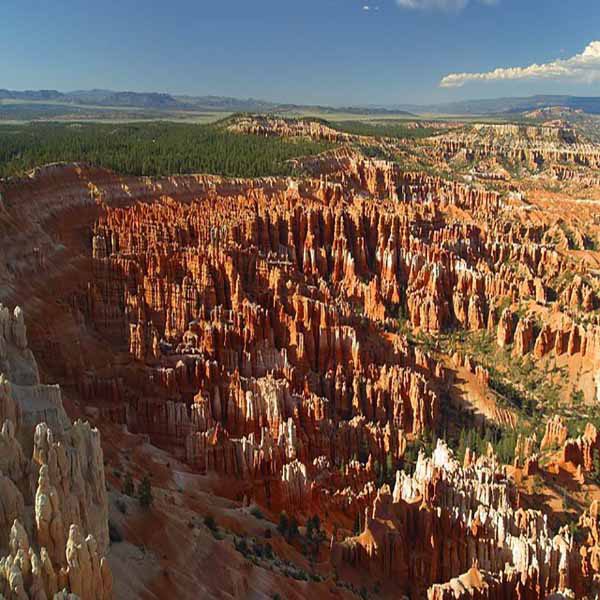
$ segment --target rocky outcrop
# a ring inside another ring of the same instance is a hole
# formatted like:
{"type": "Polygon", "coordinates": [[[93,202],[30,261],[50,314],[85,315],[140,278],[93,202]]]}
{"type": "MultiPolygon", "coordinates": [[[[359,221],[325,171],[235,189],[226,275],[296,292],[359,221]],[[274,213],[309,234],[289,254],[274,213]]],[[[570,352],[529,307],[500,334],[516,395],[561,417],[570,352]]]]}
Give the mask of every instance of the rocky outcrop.
{"type": "Polygon", "coordinates": [[[3,423],[0,439],[0,591],[7,598],[60,598],[63,590],[83,600],[112,599],[112,577],[104,556],[108,548],[108,507],[102,451],[98,431],[80,420],[71,425],[63,410],[59,386],[46,386],[40,383],[37,365],[28,345],[22,310],[17,308],[12,315],[0,305],[0,339],[3,385],[2,411],[3,423]],[[57,425],[53,430],[49,423],[57,425]]]}
{"type": "Polygon", "coordinates": [[[354,136],[339,131],[316,120],[304,119],[287,119],[279,117],[258,115],[237,117],[228,126],[228,130],[238,133],[272,137],[305,137],[313,139],[342,143],[359,140],[361,136],[354,136]]]}
{"type": "Polygon", "coordinates": [[[393,494],[386,485],[380,489],[372,506],[366,510],[364,531],[358,537],[347,539],[333,548],[334,562],[360,567],[377,577],[391,578],[399,587],[401,592],[416,597],[427,593],[430,598],[448,598],[452,592],[466,598],[474,592],[476,597],[494,598],[501,594],[531,598],[542,598],[555,591],[565,593],[572,586],[576,594],[583,584],[583,577],[572,538],[566,528],[553,535],[548,528],[547,521],[539,511],[516,509],[516,491],[503,468],[499,467],[495,458],[481,458],[462,468],[443,441],[439,441],[430,459],[421,452],[413,477],[398,471],[393,494]]]}
{"type": "Polygon", "coordinates": [[[564,126],[524,126],[508,124],[477,124],[472,127],[431,138],[430,144],[436,157],[440,160],[449,160],[460,156],[469,162],[492,158],[501,162],[524,163],[535,170],[545,165],[583,165],[591,169],[597,168],[600,163],[600,153],[596,145],[585,143],[572,128],[564,126]]]}
{"type": "Polygon", "coordinates": [[[515,329],[514,338],[514,353],[518,356],[523,356],[531,350],[534,340],[534,322],[531,318],[524,317],[519,320],[515,329]]]}
{"type": "Polygon", "coordinates": [[[556,450],[564,445],[568,436],[568,429],[562,417],[557,415],[548,420],[546,424],[545,432],[540,445],[541,451],[552,449],[556,450]]]}
{"type": "Polygon", "coordinates": [[[600,451],[600,438],[596,428],[592,423],[588,423],[583,434],[576,438],[567,439],[562,448],[562,461],[571,463],[576,466],[580,466],[584,471],[592,471],[594,468],[594,455],[600,451]]]}
{"type": "Polygon", "coordinates": [[[497,328],[497,343],[500,348],[504,348],[512,343],[514,331],[514,315],[510,309],[506,308],[502,313],[497,328]]]}
{"type": "MultiPolygon", "coordinates": [[[[405,169],[398,164],[368,159],[347,148],[300,162],[310,175],[301,179],[228,180],[220,177],[124,178],[78,166],[47,168],[21,181],[3,183],[2,231],[11,242],[0,247],[1,281],[45,287],[47,266],[56,277],[48,293],[64,294],[49,327],[42,309],[34,322],[43,372],[58,373],[85,413],[116,424],[170,452],[236,498],[245,495],[274,512],[285,510],[300,520],[318,513],[327,526],[359,520],[363,529],[359,536],[338,535],[331,549],[334,563],[394,583],[394,592],[419,597],[542,597],[554,593],[581,595],[589,587],[596,559],[592,543],[582,563],[582,546],[567,530],[552,531],[546,513],[519,508],[518,482],[545,469],[541,455],[560,447],[562,460],[591,470],[599,443],[594,429],[571,441],[558,417],[549,423],[539,450],[535,437],[518,437],[515,463],[508,468],[468,450],[462,467],[441,443],[431,458],[421,455],[414,473],[395,473],[419,442],[448,431],[458,385],[470,390],[464,418],[475,403],[485,404],[485,416],[508,428],[518,423],[517,411],[496,406],[488,388],[505,371],[479,359],[490,339],[513,353],[496,351],[498,359],[568,365],[569,378],[581,366],[582,385],[588,384],[600,356],[600,324],[596,315],[598,287],[587,264],[584,233],[522,201],[522,190],[502,193],[405,169]],[[444,346],[460,338],[474,343],[447,363],[444,346]],[[61,219],[65,214],[76,223],[76,236],[61,219]],[[51,222],[56,231],[50,236],[40,224],[51,222]],[[23,227],[17,227],[20,208],[25,212],[23,227]],[[22,241],[39,251],[24,251],[22,241]]],[[[105,486],[98,435],[90,426],[66,419],[59,387],[43,385],[29,346],[22,312],[0,309],[0,503],[4,581],[32,595],[42,584],[47,596],[64,588],[81,595],[107,596],[111,583],[103,559],[107,547],[105,486]],[[20,559],[26,548],[33,548],[29,564],[20,559]]],[[[250,132],[263,135],[335,136],[325,126],[252,119],[250,132]]],[[[531,144],[564,143],[530,130],[531,144]]],[[[530,148],[513,158],[528,161],[536,153],[530,148]]],[[[515,132],[510,128],[489,134],[506,139],[515,132]]]]}

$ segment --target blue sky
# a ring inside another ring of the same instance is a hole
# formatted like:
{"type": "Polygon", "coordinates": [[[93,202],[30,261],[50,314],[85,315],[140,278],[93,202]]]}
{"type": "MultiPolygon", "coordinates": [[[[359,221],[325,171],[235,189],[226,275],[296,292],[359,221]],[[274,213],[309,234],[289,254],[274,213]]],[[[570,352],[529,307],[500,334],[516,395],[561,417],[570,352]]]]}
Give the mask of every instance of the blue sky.
{"type": "Polygon", "coordinates": [[[524,67],[572,59],[600,37],[600,0],[169,0],[103,0],[99,2],[68,0],[2,0],[0,19],[0,87],[15,89],[58,89],[62,91],[93,88],[252,97],[281,101],[339,105],[425,103],[460,99],[552,93],[600,95],[600,56],[589,54],[585,59],[535,71],[502,71],[499,77],[486,75],[444,80],[452,85],[443,88],[440,83],[448,74],[486,73],[496,68],[524,67]]]}

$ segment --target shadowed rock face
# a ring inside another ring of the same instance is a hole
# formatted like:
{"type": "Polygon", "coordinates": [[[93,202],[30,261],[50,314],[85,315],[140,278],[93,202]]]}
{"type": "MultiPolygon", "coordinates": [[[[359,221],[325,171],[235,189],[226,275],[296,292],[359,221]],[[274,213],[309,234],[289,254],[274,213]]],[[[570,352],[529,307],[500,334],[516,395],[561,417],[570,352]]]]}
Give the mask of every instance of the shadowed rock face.
{"type": "MultiPolygon", "coordinates": [[[[434,334],[450,330],[491,332],[493,343],[519,357],[575,356],[596,362],[600,344],[596,290],[581,264],[549,239],[556,233],[551,222],[515,217],[509,199],[498,193],[400,169],[396,164],[364,159],[347,150],[306,165],[314,178],[242,180],[189,176],[158,180],[119,177],[79,165],[47,167],[26,179],[4,184],[0,225],[8,243],[0,245],[0,298],[24,305],[25,313],[0,310],[0,417],[6,422],[0,454],[5,522],[0,522],[8,582],[20,549],[35,547],[37,570],[20,565],[25,594],[42,582],[48,595],[65,587],[83,597],[110,597],[110,576],[102,559],[107,548],[107,503],[99,433],[83,422],[69,423],[58,387],[43,385],[27,341],[25,321],[44,374],[56,375],[76,407],[105,426],[119,425],[222,483],[222,493],[240,501],[244,495],[274,513],[284,510],[301,518],[317,513],[330,532],[337,519],[345,525],[332,539],[327,558],[336,569],[391,582],[401,593],[430,598],[543,598],[554,592],[581,594],[592,588],[598,541],[577,542],[568,530],[553,531],[542,512],[520,507],[518,490],[509,470],[493,457],[468,457],[462,466],[441,441],[430,458],[421,454],[413,476],[396,471],[410,441],[436,430],[455,378],[450,367],[398,330],[434,334]],[[346,530],[356,517],[362,525],[358,537],[346,530]],[[382,474],[396,485],[382,485],[382,474]]],[[[563,446],[562,459],[590,471],[599,445],[595,428],[570,441],[561,420],[550,421],[540,449],[563,446]]],[[[519,439],[518,468],[531,475],[539,468],[536,439],[519,439]]],[[[491,374],[469,356],[455,355],[452,363],[488,389],[491,374]]],[[[503,424],[514,425],[517,417],[507,408],[498,408],[493,416],[503,424]]]]}

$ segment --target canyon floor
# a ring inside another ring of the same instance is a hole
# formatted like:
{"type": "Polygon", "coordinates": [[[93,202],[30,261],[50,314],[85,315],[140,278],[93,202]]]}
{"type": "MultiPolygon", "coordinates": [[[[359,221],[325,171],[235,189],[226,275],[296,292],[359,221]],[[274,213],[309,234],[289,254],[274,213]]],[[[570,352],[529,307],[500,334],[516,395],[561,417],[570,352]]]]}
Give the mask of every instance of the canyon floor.
{"type": "Polygon", "coordinates": [[[208,174],[155,178],[124,175],[81,162],[50,164],[0,182],[0,562],[0,593],[6,598],[214,598],[229,599],[374,598],[483,599],[594,598],[600,589],[600,151],[593,132],[552,113],[532,116],[528,123],[403,122],[404,135],[386,136],[311,120],[248,115],[229,119],[222,126],[235,135],[308,140],[332,147],[320,154],[292,159],[294,176],[231,179],[208,174]]]}

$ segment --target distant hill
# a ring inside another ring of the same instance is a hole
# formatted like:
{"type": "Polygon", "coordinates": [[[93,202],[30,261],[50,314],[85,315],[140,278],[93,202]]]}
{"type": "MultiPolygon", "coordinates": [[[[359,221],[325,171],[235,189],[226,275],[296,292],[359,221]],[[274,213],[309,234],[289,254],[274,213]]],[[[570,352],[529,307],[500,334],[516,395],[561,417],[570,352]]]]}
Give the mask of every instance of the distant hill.
{"type": "Polygon", "coordinates": [[[0,92],[0,100],[16,100],[32,102],[51,101],[69,104],[74,104],[104,106],[161,109],[171,109],[179,107],[183,104],[169,94],[152,92],[145,93],[125,91],[95,90],[82,90],[64,93],[55,90],[23,91],[15,91],[3,89],[0,92]]]}
{"type": "Polygon", "coordinates": [[[94,89],[96,90],[83,90],[71,92],[63,94],[62,100],[75,103],[81,104],[102,106],[123,107],[161,109],[171,109],[180,107],[181,103],[176,98],[169,94],[152,92],[150,93],[145,93],[125,91],[117,91],[94,89]]]}
{"type": "Polygon", "coordinates": [[[122,107],[157,110],[197,111],[248,112],[258,113],[269,112],[302,112],[310,110],[326,113],[348,113],[361,114],[415,116],[406,111],[390,108],[353,107],[310,106],[299,104],[276,103],[252,98],[243,99],[210,95],[205,96],[173,95],[165,93],[149,92],[116,91],[99,89],[87,90],[78,90],[64,93],[55,90],[17,91],[2,89],[0,93],[0,100],[15,100],[33,102],[51,101],[59,103],[106,107],[122,107]]]}
{"type": "Polygon", "coordinates": [[[198,97],[186,95],[180,95],[175,98],[184,105],[190,106],[200,110],[214,110],[226,112],[264,112],[272,110],[278,105],[271,102],[252,98],[244,99],[211,95],[198,97]]]}
{"type": "Polygon", "coordinates": [[[55,90],[37,90],[15,91],[4,89],[0,89],[0,100],[15,100],[38,101],[46,101],[59,100],[63,99],[64,94],[55,90]]]}
{"type": "Polygon", "coordinates": [[[97,104],[102,102],[107,97],[115,93],[113,90],[93,89],[91,90],[80,90],[74,91],[62,95],[79,103],[88,104],[97,104]]]}
{"type": "Polygon", "coordinates": [[[147,93],[125,92],[115,92],[101,99],[99,104],[103,106],[116,106],[159,109],[172,109],[181,107],[181,103],[176,100],[173,96],[163,93],[147,93]]]}
{"type": "Polygon", "coordinates": [[[562,95],[542,95],[523,97],[468,100],[427,105],[403,104],[392,106],[355,106],[335,107],[320,105],[308,105],[288,103],[278,103],[252,98],[243,99],[223,96],[208,95],[204,96],[174,95],[168,93],[120,91],[98,89],[73,91],[64,93],[56,90],[35,90],[17,91],[0,89],[0,100],[34,102],[48,102],[70,105],[127,108],[161,111],[179,111],[242,112],[263,113],[268,112],[303,113],[314,111],[325,115],[338,113],[377,115],[394,115],[412,117],[418,114],[485,115],[507,115],[557,107],[584,112],[590,114],[600,114],[600,97],[586,97],[562,95]]]}
{"type": "Polygon", "coordinates": [[[580,110],[589,114],[600,114],[600,97],[583,97],[563,95],[538,95],[529,97],[516,97],[459,101],[429,105],[398,105],[397,108],[413,112],[424,113],[460,115],[482,115],[522,113],[545,108],[558,106],[574,110],[580,110]]]}

